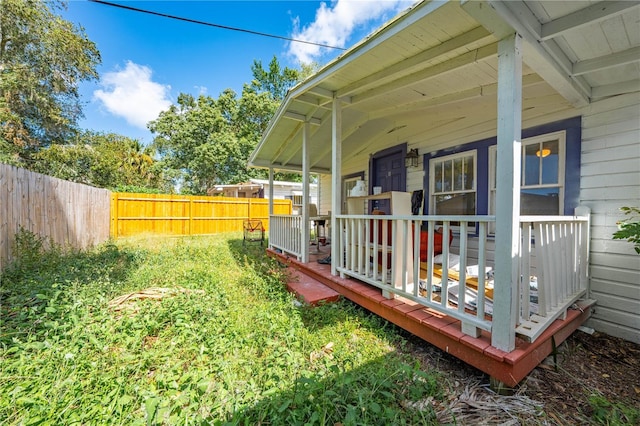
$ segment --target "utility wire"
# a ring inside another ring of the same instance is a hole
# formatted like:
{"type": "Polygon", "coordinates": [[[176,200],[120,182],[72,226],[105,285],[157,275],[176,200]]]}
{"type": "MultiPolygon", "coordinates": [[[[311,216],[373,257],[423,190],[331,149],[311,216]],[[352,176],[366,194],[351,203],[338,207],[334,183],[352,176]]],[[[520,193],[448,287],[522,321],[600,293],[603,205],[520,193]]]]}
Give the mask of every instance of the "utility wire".
{"type": "Polygon", "coordinates": [[[177,16],[153,11],[133,7],[110,2],[101,0],[90,0],[88,1],[132,11],[149,14],[172,19],[223,29],[228,30],[242,32],[250,34],[284,40],[292,42],[302,43],[327,48],[341,50],[346,50],[346,48],[339,47],[292,38],[265,33],[234,27],[211,23],[177,16]]]}

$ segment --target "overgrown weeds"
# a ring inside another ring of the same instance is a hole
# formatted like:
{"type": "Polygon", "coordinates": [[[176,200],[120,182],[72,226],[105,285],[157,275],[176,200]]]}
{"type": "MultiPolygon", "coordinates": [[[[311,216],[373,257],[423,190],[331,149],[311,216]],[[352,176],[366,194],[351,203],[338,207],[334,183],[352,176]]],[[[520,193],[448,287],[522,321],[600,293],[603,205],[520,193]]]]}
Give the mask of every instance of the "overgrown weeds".
{"type": "Polygon", "coordinates": [[[242,239],[235,235],[192,238],[151,238],[108,243],[87,252],[66,251],[56,247],[45,249],[45,242],[25,232],[19,236],[19,259],[2,274],[0,349],[0,419],[3,424],[233,424],[427,424],[436,422],[428,399],[443,397],[438,375],[393,350],[401,338],[385,321],[345,302],[313,308],[297,307],[283,285],[283,270],[258,247],[242,247],[242,239]],[[112,309],[108,302],[119,296],[151,288],[176,289],[159,298],[131,300],[132,309],[112,309]]]}

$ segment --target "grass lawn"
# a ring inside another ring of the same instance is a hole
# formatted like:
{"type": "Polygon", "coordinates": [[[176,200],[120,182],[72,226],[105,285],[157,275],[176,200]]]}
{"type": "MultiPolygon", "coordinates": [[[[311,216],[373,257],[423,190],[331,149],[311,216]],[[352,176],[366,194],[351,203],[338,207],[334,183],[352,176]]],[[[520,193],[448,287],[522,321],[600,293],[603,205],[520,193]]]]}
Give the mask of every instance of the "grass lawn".
{"type": "Polygon", "coordinates": [[[442,377],[393,350],[404,339],[389,323],[346,301],[314,308],[297,306],[283,284],[283,268],[267,257],[259,244],[243,247],[240,234],[207,237],[131,239],[108,243],[87,252],[64,252],[59,249],[43,251],[40,240],[25,232],[18,237],[19,260],[1,276],[0,381],[0,423],[9,425],[26,424],[129,424],[330,424],[355,425],[436,423],[428,399],[443,397],[442,377]],[[131,293],[130,300],[116,299],[131,293]],[[144,295],[138,291],[155,288],[144,295]]]}

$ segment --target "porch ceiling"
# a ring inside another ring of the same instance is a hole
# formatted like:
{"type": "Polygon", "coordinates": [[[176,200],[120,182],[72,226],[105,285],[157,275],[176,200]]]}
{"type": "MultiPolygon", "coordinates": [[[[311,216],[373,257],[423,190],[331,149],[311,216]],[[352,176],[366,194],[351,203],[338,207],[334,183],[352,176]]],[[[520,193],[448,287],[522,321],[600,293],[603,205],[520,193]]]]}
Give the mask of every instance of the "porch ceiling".
{"type": "Polygon", "coordinates": [[[331,173],[331,104],[334,96],[342,101],[342,161],[360,155],[372,153],[386,146],[404,142],[413,143],[443,139],[444,135],[452,140],[495,132],[497,101],[497,40],[516,30],[523,38],[523,121],[538,121],[553,112],[572,111],[596,99],[640,90],[640,2],[596,1],[557,2],[553,1],[443,1],[421,2],[399,16],[290,91],[249,160],[252,166],[291,170],[302,170],[302,134],[304,120],[311,124],[309,144],[312,172],[331,173]]]}

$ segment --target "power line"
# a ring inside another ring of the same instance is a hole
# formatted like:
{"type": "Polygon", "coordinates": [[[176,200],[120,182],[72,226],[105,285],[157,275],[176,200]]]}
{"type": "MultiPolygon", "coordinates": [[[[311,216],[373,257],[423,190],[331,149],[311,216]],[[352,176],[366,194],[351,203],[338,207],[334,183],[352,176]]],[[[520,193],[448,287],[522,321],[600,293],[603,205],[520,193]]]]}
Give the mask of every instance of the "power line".
{"type": "Polygon", "coordinates": [[[292,42],[302,43],[321,47],[346,51],[346,48],[339,47],[318,43],[297,39],[281,36],[249,30],[241,28],[233,27],[196,20],[158,12],[123,5],[101,0],[90,0],[88,1],[119,8],[127,10],[154,15],[171,19],[213,27],[228,30],[246,33],[266,37],[284,40],[292,42]]]}

